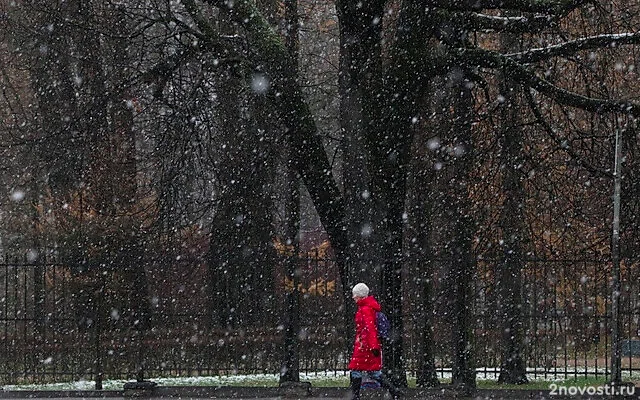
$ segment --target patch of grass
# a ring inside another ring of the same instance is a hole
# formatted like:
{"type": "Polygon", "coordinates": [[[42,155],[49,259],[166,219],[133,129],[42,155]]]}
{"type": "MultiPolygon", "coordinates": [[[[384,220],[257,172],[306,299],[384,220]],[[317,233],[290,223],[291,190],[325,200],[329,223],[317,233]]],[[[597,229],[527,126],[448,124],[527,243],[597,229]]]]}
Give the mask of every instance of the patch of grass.
{"type": "Polygon", "coordinates": [[[520,385],[512,384],[502,384],[495,381],[489,381],[477,380],[477,388],[488,389],[513,389],[536,390],[549,390],[551,384],[570,386],[588,387],[592,386],[596,387],[605,385],[607,381],[602,377],[590,377],[586,378],[583,377],[575,379],[573,378],[564,380],[542,381],[543,380],[535,381],[531,381],[528,383],[520,385]]]}
{"type": "Polygon", "coordinates": [[[532,390],[549,390],[549,385],[553,382],[543,381],[532,381],[525,384],[505,384],[499,383],[495,381],[491,381],[477,380],[477,387],[480,389],[509,389],[532,390]]]}
{"type": "MultiPolygon", "coordinates": [[[[315,379],[311,381],[313,387],[349,387],[349,377],[338,377],[340,378],[322,379],[315,379]]],[[[303,380],[305,379],[300,379],[303,380]]]]}

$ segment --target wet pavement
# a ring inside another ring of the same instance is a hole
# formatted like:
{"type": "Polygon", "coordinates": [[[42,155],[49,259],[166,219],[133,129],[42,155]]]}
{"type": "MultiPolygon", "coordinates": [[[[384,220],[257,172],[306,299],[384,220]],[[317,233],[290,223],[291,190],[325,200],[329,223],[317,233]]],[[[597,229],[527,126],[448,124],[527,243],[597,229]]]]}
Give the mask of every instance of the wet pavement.
{"type": "MultiPolygon", "coordinates": [[[[350,391],[346,388],[299,387],[295,388],[224,387],[169,387],[160,386],[149,389],[139,390],[86,391],[0,391],[0,399],[11,399],[24,398],[53,400],[60,399],[90,399],[129,400],[136,398],[153,400],[160,399],[198,399],[237,400],[241,399],[286,400],[298,399],[313,400],[346,400],[350,398],[350,391]]],[[[443,387],[434,389],[407,389],[405,399],[443,399],[504,400],[580,399],[640,399],[637,394],[633,396],[579,395],[554,395],[548,390],[494,389],[479,389],[470,394],[466,394],[448,387],[443,387]]],[[[379,389],[364,389],[361,396],[361,400],[390,400],[391,398],[386,391],[379,389]]]]}

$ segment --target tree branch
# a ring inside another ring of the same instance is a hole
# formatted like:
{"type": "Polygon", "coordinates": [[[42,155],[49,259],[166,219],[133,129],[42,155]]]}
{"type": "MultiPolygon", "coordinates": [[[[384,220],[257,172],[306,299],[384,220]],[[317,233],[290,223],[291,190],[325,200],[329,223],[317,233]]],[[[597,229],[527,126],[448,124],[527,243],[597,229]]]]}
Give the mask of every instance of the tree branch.
{"type": "Polygon", "coordinates": [[[217,37],[217,33],[213,27],[209,22],[201,13],[194,0],[183,0],[184,7],[189,13],[198,27],[204,34],[210,38],[214,38],[217,37]]]}
{"type": "Polygon", "coordinates": [[[194,0],[183,0],[184,7],[189,13],[198,27],[199,31],[187,25],[177,18],[174,22],[185,28],[188,33],[194,36],[198,39],[197,45],[192,46],[183,51],[170,56],[147,71],[142,75],[141,80],[146,83],[151,83],[155,86],[153,92],[154,97],[161,97],[164,89],[170,77],[177,69],[203,52],[208,52],[213,55],[216,59],[215,65],[221,65],[224,63],[242,63],[242,58],[235,56],[230,56],[236,52],[233,48],[228,46],[220,40],[220,36],[213,27],[201,14],[199,9],[196,5],[194,0]]]}
{"type": "Polygon", "coordinates": [[[594,0],[452,0],[428,0],[424,2],[426,7],[433,7],[445,9],[453,11],[479,11],[485,9],[508,9],[526,12],[538,13],[554,15],[561,15],[566,14],[581,6],[592,2],[594,0]]]}
{"type": "Polygon", "coordinates": [[[139,79],[143,82],[149,84],[153,84],[153,96],[157,98],[161,97],[165,86],[173,73],[183,65],[197,57],[204,52],[208,52],[214,55],[216,59],[216,65],[220,65],[232,63],[241,63],[243,60],[239,57],[229,57],[231,51],[224,46],[219,42],[213,42],[199,41],[198,46],[188,47],[183,51],[173,54],[157,64],[147,71],[142,74],[139,79]]]}
{"type": "Polygon", "coordinates": [[[585,96],[558,87],[539,77],[530,69],[511,58],[497,52],[479,49],[457,49],[451,62],[471,68],[484,68],[501,69],[513,79],[526,86],[533,89],[562,104],[597,113],[620,112],[632,115],[636,117],[640,117],[640,105],[637,101],[627,100],[597,99],[585,96]]]}
{"type": "Polygon", "coordinates": [[[634,33],[606,34],[583,38],[542,48],[533,49],[517,53],[506,54],[506,56],[525,64],[543,61],[554,57],[571,55],[579,51],[619,46],[633,44],[640,44],[640,32],[634,33]]]}
{"type": "Polygon", "coordinates": [[[563,145],[563,141],[560,136],[556,131],[546,120],[542,114],[537,104],[536,104],[530,91],[525,91],[527,101],[532,111],[538,122],[548,134],[554,142],[582,167],[595,177],[601,177],[610,178],[613,176],[611,172],[593,166],[589,164],[569,146],[563,145]]]}
{"type": "Polygon", "coordinates": [[[470,30],[492,31],[499,32],[522,33],[536,33],[549,28],[555,25],[555,19],[545,15],[535,15],[530,17],[526,16],[508,17],[495,16],[477,13],[473,13],[466,16],[470,30]]]}

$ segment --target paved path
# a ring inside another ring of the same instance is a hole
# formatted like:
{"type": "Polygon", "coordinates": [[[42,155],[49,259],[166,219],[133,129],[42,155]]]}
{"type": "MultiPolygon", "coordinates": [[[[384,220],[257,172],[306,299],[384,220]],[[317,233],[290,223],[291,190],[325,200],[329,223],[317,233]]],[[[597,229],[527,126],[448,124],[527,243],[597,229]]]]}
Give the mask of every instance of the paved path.
{"type": "MultiPolygon", "coordinates": [[[[311,395],[306,394],[305,390],[298,391],[292,390],[284,391],[277,388],[227,387],[158,387],[152,390],[140,391],[24,391],[0,391],[0,399],[13,399],[22,398],[56,400],[90,399],[119,400],[130,400],[134,398],[140,398],[146,400],[191,399],[242,400],[256,399],[267,400],[346,400],[350,398],[350,394],[347,388],[312,388],[311,395]]],[[[437,389],[406,389],[406,399],[412,399],[433,400],[437,399],[454,400],[460,399],[479,400],[529,400],[610,399],[613,397],[580,395],[568,396],[551,396],[549,391],[537,390],[503,389],[480,389],[470,396],[464,396],[450,388],[445,387],[437,389]]],[[[389,400],[390,396],[383,390],[369,390],[362,391],[362,400],[389,400]]],[[[640,399],[637,395],[626,397],[615,397],[615,399],[640,399]]]]}

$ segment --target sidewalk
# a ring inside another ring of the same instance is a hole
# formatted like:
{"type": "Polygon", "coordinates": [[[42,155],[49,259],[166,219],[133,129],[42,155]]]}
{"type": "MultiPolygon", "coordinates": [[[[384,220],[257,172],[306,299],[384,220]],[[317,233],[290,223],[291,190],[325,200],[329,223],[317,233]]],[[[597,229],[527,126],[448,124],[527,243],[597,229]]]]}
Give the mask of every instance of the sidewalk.
{"type": "MultiPolygon", "coordinates": [[[[310,393],[306,390],[283,389],[272,387],[268,388],[256,387],[207,387],[164,386],[142,391],[130,390],[98,391],[86,390],[72,391],[0,391],[0,399],[11,399],[24,398],[53,400],[60,399],[94,399],[127,400],[134,398],[140,398],[152,400],[169,399],[203,399],[232,400],[244,399],[285,400],[301,399],[310,400],[347,400],[351,397],[348,388],[327,388],[319,387],[311,388],[310,393]]],[[[435,389],[406,389],[406,399],[447,399],[536,400],[551,399],[555,400],[564,399],[611,399],[611,396],[590,396],[586,395],[562,396],[557,395],[551,396],[549,390],[489,389],[479,389],[470,396],[464,396],[450,388],[444,387],[435,389]]],[[[363,389],[361,396],[363,400],[387,400],[391,397],[384,390],[376,389],[363,389]]],[[[614,398],[618,399],[639,399],[638,395],[614,398]]]]}

